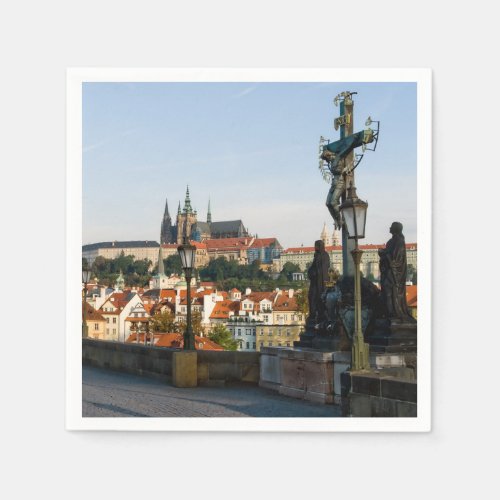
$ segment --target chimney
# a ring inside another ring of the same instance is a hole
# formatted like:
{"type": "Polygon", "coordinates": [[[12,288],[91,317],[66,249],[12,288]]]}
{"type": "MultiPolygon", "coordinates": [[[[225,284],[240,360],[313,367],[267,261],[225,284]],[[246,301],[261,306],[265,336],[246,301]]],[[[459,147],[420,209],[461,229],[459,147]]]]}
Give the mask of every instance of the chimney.
{"type": "Polygon", "coordinates": [[[250,288],[246,288],[245,293],[245,295],[247,295],[251,294],[251,290],[250,288]]]}
{"type": "Polygon", "coordinates": [[[294,289],[289,289],[288,292],[288,297],[291,298],[293,297],[294,293],[294,289]]]}

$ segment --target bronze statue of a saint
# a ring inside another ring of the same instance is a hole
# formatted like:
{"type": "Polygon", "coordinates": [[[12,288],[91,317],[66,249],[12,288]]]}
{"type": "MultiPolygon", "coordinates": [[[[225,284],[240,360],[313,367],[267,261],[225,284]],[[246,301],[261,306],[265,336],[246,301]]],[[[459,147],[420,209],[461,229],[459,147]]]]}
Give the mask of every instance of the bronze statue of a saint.
{"type": "Polygon", "coordinates": [[[315,243],[315,251],[312,264],[308,270],[308,276],[310,283],[308,298],[309,304],[309,313],[308,322],[320,323],[326,319],[326,315],[325,304],[322,298],[325,288],[325,284],[329,279],[330,258],[328,254],[325,250],[325,246],[323,240],[317,240],[315,243]]]}
{"type": "Polygon", "coordinates": [[[386,249],[379,249],[382,299],[387,311],[389,318],[398,320],[404,322],[414,322],[407,305],[406,297],[407,264],[405,239],[402,231],[404,226],[399,222],[393,222],[390,228],[390,232],[393,236],[386,244],[386,249]]]}

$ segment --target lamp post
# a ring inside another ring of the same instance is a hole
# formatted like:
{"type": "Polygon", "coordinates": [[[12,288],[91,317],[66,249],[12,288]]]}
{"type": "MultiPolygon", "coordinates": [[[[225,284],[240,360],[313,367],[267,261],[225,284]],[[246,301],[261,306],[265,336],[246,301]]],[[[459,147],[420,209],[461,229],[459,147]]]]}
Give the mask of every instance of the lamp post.
{"type": "Polygon", "coordinates": [[[83,297],[83,305],[82,328],[82,337],[87,339],[88,335],[88,326],[86,320],[86,313],[87,305],[86,301],[87,293],[87,285],[90,280],[91,275],[91,271],[86,269],[82,271],[82,280],[84,284],[83,297]]]}
{"type": "Polygon", "coordinates": [[[191,279],[195,261],[196,251],[196,247],[190,244],[185,235],[183,242],[178,248],[178,252],[181,260],[181,264],[186,277],[187,289],[187,326],[184,333],[184,350],[195,350],[194,336],[192,331],[191,318],[191,279]]]}
{"type": "Polygon", "coordinates": [[[347,198],[340,207],[340,210],[347,228],[348,238],[355,240],[355,248],[351,252],[355,266],[354,286],[355,322],[355,327],[352,350],[352,370],[364,370],[369,369],[369,345],[365,343],[362,328],[361,303],[361,290],[360,267],[361,259],[363,252],[358,246],[358,240],[365,237],[366,216],[368,204],[357,197],[356,189],[353,185],[349,188],[347,198]]]}

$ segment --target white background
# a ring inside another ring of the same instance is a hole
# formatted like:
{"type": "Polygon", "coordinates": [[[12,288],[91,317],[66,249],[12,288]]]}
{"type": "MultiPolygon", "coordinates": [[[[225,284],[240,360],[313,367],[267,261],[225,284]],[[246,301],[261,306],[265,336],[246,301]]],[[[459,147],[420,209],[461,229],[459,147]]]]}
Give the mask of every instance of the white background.
{"type": "Polygon", "coordinates": [[[17,2],[0,8],[0,46],[2,66],[0,93],[0,144],[2,236],[2,378],[2,460],[0,488],[3,498],[194,498],[310,498],[320,495],[355,498],[494,497],[497,430],[496,391],[499,325],[493,314],[498,307],[498,293],[492,288],[498,273],[494,237],[498,231],[496,178],[490,175],[496,164],[498,97],[497,17],[487,1],[443,3],[383,1],[317,2],[266,1],[154,2],[107,1],[17,2]],[[424,434],[243,434],[70,432],[64,431],[65,339],[65,68],[77,66],[108,67],[202,66],[279,67],[429,67],[433,69],[434,112],[433,229],[433,432],[424,434]]]}

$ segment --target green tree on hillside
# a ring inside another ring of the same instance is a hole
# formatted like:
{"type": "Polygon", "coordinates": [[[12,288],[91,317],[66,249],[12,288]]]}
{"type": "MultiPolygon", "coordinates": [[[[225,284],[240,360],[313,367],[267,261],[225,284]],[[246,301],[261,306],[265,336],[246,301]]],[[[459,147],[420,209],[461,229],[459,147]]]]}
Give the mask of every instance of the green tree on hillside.
{"type": "Polygon", "coordinates": [[[282,270],[280,274],[280,275],[285,276],[287,280],[291,281],[292,279],[292,274],[294,273],[298,273],[302,272],[299,265],[296,264],[291,262],[286,262],[283,266],[282,270]]]}
{"type": "Polygon", "coordinates": [[[182,267],[180,258],[178,254],[174,254],[164,259],[164,269],[167,276],[174,274],[180,275],[182,272],[182,267]]]}
{"type": "Polygon", "coordinates": [[[208,335],[208,338],[222,347],[226,350],[232,351],[236,351],[238,346],[238,342],[232,338],[230,331],[222,324],[216,324],[212,329],[208,335]]]}

